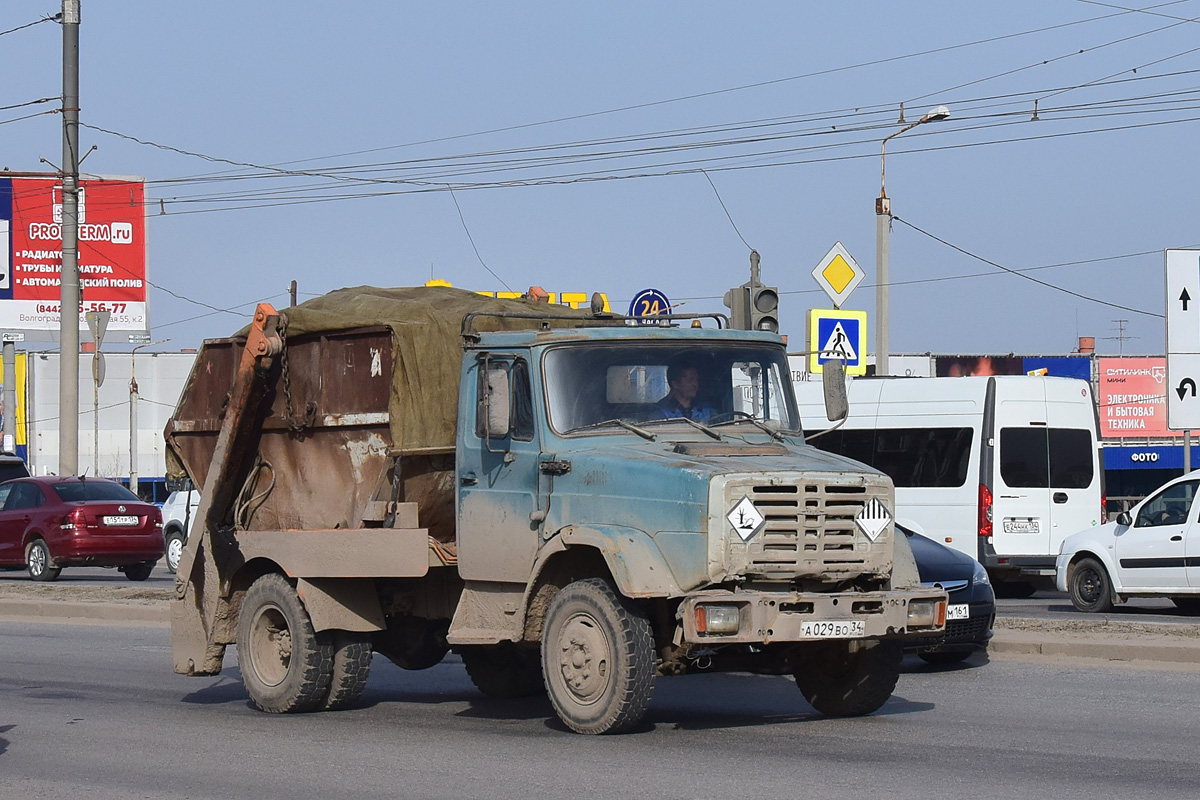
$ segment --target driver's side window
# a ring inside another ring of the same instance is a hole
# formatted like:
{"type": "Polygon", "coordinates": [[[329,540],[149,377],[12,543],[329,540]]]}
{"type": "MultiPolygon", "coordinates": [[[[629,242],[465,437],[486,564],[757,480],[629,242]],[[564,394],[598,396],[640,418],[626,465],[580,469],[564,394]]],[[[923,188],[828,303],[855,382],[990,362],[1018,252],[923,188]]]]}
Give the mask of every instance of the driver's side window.
{"type": "Polygon", "coordinates": [[[1187,481],[1170,486],[1146,502],[1139,511],[1134,526],[1138,528],[1185,524],[1188,520],[1188,515],[1200,481],[1187,481]]]}

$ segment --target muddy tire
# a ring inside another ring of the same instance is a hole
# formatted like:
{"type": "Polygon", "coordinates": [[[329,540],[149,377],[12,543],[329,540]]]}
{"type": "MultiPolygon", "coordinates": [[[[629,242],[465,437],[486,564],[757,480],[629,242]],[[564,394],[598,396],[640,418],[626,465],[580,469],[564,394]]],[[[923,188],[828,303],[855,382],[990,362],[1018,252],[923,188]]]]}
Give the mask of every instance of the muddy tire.
{"type": "Polygon", "coordinates": [[[334,649],[331,634],[317,634],[292,584],[280,574],[267,574],[255,581],[246,593],[239,616],[237,643],[238,658],[244,684],[251,699],[258,708],[269,713],[306,712],[320,707],[329,694],[333,671],[334,649]]]}
{"type": "Polygon", "coordinates": [[[321,710],[335,710],[348,707],[358,700],[365,688],[370,671],[372,652],[369,636],[361,633],[342,631],[334,631],[332,637],[333,654],[331,679],[328,691],[320,706],[321,710]]]}
{"type": "Polygon", "coordinates": [[[1111,610],[1113,606],[1111,581],[1105,568],[1100,562],[1092,558],[1083,558],[1071,570],[1068,585],[1068,591],[1072,603],[1078,611],[1093,613],[1103,613],[1111,610]]]}
{"type": "Polygon", "coordinates": [[[618,595],[610,583],[603,579],[593,578],[570,583],[556,595],[548,608],[542,635],[542,662],[548,694],[561,720],[573,731],[586,734],[621,733],[635,727],[645,714],[651,697],[656,669],[652,630],[644,612],[632,602],[618,595]]]}
{"type": "Polygon", "coordinates": [[[519,647],[513,643],[508,642],[497,645],[462,647],[460,654],[469,677],[477,688],[486,696],[503,699],[534,696],[545,692],[540,657],[536,649],[519,647]]]}
{"type": "Polygon", "coordinates": [[[47,582],[56,580],[61,573],[61,568],[57,567],[44,540],[40,539],[33,539],[26,548],[26,569],[31,579],[35,581],[47,582]]]}
{"type": "Polygon", "coordinates": [[[798,665],[794,674],[797,685],[808,702],[818,711],[827,716],[836,717],[862,716],[877,711],[891,696],[899,676],[902,648],[899,643],[879,640],[829,641],[812,646],[798,665]]]}
{"type": "Polygon", "coordinates": [[[165,542],[165,559],[166,565],[170,573],[176,573],[187,540],[181,530],[172,530],[166,535],[165,542]]]}
{"type": "Polygon", "coordinates": [[[142,562],[137,564],[127,565],[121,569],[128,580],[138,582],[147,580],[150,576],[156,562],[142,562]]]}

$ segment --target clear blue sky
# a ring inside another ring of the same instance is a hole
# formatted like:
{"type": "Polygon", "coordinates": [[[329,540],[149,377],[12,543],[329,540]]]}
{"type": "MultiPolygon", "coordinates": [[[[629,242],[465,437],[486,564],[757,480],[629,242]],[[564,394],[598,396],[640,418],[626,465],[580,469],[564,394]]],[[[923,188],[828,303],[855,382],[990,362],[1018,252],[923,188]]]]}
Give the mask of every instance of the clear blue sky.
{"type": "MultiPolygon", "coordinates": [[[[809,273],[838,239],[868,272],[847,306],[874,313],[875,198],[879,190],[879,141],[895,130],[901,100],[911,121],[939,102],[951,107],[952,120],[921,127],[889,142],[887,182],[894,215],[948,242],[1013,270],[1085,261],[1026,273],[1071,292],[1146,312],[1117,309],[1006,274],[897,222],[892,239],[892,352],[1070,352],[1079,334],[1096,336],[1100,352],[1117,353],[1116,319],[1128,319],[1124,353],[1163,353],[1163,248],[1198,245],[1195,138],[1200,127],[1200,49],[1200,1],[1162,3],[1141,14],[1080,0],[992,3],[611,3],[175,2],[82,0],[80,122],[142,140],[230,161],[312,173],[297,176],[210,161],[83,128],[88,172],[148,178],[150,281],[179,295],[239,314],[216,313],[155,288],[151,293],[152,334],[178,349],[237,330],[257,298],[286,304],[286,284],[295,278],[304,298],[346,285],[412,285],[435,275],[467,289],[504,289],[476,257],[454,200],[487,267],[515,290],[537,283],[552,291],[606,291],[621,311],[637,290],[653,285],[690,311],[720,310],[723,291],[747,279],[748,252],[699,168],[707,169],[743,237],[761,253],[764,282],[780,287],[782,332],[803,343],[805,309],[828,304],[809,273]]],[[[0,37],[1,106],[22,103],[61,92],[61,28],[47,22],[0,37]]],[[[0,124],[0,167],[37,171],[40,157],[61,160],[60,117],[50,115],[0,124]]],[[[58,12],[55,0],[8,0],[0,10],[0,31],[58,12]]],[[[52,106],[0,111],[0,121],[52,106]]]]}

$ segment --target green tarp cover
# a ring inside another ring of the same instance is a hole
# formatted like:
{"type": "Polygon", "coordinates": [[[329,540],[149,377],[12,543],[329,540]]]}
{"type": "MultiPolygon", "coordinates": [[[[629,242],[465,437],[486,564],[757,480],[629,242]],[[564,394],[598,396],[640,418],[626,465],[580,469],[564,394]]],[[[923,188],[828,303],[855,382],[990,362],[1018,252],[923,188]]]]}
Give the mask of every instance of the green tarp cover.
{"type": "MultiPolygon", "coordinates": [[[[389,407],[392,446],[403,451],[431,448],[454,448],[462,348],[461,325],[468,312],[512,312],[585,317],[590,312],[526,300],[501,300],[450,287],[384,288],[361,286],[337,290],[282,311],[288,337],[371,326],[388,326],[393,332],[395,341],[392,388],[389,407]]],[[[473,328],[478,331],[537,328],[536,320],[505,319],[478,317],[473,328]]]]}

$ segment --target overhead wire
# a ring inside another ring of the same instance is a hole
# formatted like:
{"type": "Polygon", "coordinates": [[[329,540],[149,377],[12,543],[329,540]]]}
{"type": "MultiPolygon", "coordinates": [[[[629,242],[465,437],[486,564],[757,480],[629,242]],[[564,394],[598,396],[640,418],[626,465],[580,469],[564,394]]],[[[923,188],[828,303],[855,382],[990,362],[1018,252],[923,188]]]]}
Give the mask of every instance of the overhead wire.
{"type": "Polygon", "coordinates": [[[46,22],[57,21],[61,19],[61,13],[44,16],[32,22],[24,24],[8,30],[0,31],[0,36],[11,34],[46,22]]]}
{"type": "Polygon", "coordinates": [[[891,219],[962,254],[1003,271],[1047,288],[1090,302],[1096,303],[1121,310],[1158,318],[1165,318],[1164,314],[1149,311],[1104,300],[1077,292],[1036,278],[1017,270],[1012,269],[972,252],[958,245],[952,243],[897,216],[892,215],[891,219]]]}

